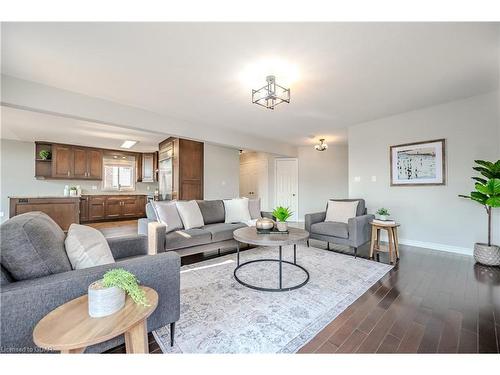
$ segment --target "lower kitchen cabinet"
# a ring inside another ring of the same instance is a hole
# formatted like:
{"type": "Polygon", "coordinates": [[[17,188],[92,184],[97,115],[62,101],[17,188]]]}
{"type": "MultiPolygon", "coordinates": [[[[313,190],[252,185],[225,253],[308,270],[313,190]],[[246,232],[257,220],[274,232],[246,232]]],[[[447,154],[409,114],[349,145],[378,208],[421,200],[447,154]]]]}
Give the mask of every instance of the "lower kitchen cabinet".
{"type": "Polygon", "coordinates": [[[87,211],[85,211],[85,208],[80,207],[80,221],[85,222],[108,220],[131,219],[144,217],[145,215],[146,196],[142,195],[100,195],[98,196],[82,196],[81,204],[86,201],[88,205],[87,211]],[[87,216],[84,215],[87,212],[87,216]]]}

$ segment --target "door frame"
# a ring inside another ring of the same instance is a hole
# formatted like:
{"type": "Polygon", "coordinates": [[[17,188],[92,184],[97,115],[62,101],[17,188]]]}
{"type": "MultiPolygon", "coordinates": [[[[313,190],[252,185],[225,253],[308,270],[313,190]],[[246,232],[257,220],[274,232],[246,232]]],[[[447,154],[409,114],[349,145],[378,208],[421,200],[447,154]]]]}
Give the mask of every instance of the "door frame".
{"type": "Polygon", "coordinates": [[[274,200],[273,205],[275,206],[277,203],[277,197],[278,193],[277,188],[277,173],[278,161],[281,160],[289,160],[296,161],[296,165],[297,185],[297,193],[296,191],[297,202],[296,221],[300,223],[299,204],[299,171],[298,158],[290,157],[282,157],[284,158],[278,157],[280,158],[275,158],[274,163],[274,200]]]}

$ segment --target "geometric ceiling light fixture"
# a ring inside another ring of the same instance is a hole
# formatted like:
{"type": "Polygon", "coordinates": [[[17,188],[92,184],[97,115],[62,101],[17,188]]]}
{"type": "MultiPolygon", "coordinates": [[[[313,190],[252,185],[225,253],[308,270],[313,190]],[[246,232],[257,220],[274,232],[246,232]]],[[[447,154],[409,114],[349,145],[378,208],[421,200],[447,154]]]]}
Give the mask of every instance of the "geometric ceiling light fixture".
{"type": "Polygon", "coordinates": [[[315,150],[320,151],[324,151],[328,149],[328,146],[324,139],[319,139],[320,142],[314,146],[315,150]]]}
{"type": "Polygon", "coordinates": [[[267,84],[261,88],[257,90],[252,90],[252,103],[259,105],[272,110],[278,105],[282,103],[290,103],[290,89],[287,89],[277,84],[276,81],[275,76],[271,75],[266,77],[267,84]]]}

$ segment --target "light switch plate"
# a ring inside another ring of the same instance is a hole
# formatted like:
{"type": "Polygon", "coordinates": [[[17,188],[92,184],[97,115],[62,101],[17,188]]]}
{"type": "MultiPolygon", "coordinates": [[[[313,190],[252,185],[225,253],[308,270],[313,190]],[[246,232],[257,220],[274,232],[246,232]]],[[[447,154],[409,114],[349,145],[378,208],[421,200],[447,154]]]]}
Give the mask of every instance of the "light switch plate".
{"type": "Polygon", "coordinates": [[[377,181],[377,177],[375,176],[371,176],[371,180],[372,182],[376,182],[377,181]]]}
{"type": "Polygon", "coordinates": [[[355,176],[354,179],[355,182],[360,182],[361,181],[361,177],[359,176],[355,176]]]}
{"type": "Polygon", "coordinates": [[[92,190],[97,190],[97,186],[95,185],[93,185],[92,188],[92,190]]]}

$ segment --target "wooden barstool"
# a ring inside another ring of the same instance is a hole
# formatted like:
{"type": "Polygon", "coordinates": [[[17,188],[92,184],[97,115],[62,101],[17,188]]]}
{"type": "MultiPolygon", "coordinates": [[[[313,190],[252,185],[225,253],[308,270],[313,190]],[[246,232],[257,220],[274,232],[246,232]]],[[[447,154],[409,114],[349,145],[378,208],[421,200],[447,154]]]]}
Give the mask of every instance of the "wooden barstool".
{"type": "MultiPolygon", "coordinates": [[[[389,260],[392,265],[394,262],[394,254],[399,261],[399,250],[398,237],[397,230],[400,224],[384,224],[371,222],[372,230],[371,236],[370,259],[373,259],[374,252],[389,252],[389,260]],[[388,246],[380,246],[380,230],[386,230],[388,234],[388,246]]],[[[379,258],[379,254],[377,254],[377,261],[379,258]]]]}

